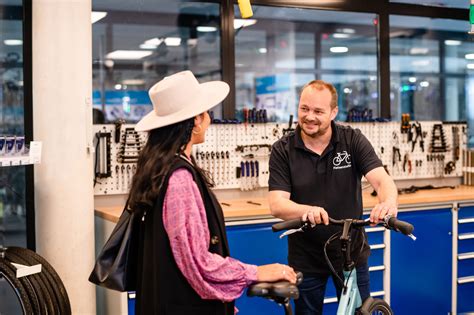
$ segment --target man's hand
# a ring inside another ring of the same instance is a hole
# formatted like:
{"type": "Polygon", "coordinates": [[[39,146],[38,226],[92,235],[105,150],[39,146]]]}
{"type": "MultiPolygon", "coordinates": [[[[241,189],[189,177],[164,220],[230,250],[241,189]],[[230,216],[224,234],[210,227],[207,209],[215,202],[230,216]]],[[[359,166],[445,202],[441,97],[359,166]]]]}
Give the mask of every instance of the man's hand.
{"type": "Polygon", "coordinates": [[[396,217],[398,212],[398,208],[396,203],[392,202],[387,202],[387,201],[375,205],[375,206],[372,210],[370,216],[370,222],[374,223],[375,224],[384,219],[386,215],[390,215],[394,217],[396,217]]]}
{"type": "Polygon", "coordinates": [[[314,206],[308,206],[308,210],[304,215],[303,213],[302,220],[304,221],[308,220],[312,225],[324,223],[326,225],[330,224],[329,223],[329,219],[328,214],[325,210],[325,209],[320,207],[314,206]]]}

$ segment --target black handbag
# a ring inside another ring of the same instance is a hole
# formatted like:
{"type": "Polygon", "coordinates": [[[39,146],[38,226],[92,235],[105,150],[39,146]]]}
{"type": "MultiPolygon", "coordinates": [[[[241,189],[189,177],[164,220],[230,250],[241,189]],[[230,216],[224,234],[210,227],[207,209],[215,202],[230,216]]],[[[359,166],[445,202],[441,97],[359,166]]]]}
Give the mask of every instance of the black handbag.
{"type": "Polygon", "coordinates": [[[95,284],[106,288],[123,292],[136,290],[137,266],[139,242],[140,234],[139,230],[143,215],[136,211],[132,211],[127,208],[128,201],[118,221],[118,222],[97,258],[94,268],[89,277],[89,281],[95,284]]]}

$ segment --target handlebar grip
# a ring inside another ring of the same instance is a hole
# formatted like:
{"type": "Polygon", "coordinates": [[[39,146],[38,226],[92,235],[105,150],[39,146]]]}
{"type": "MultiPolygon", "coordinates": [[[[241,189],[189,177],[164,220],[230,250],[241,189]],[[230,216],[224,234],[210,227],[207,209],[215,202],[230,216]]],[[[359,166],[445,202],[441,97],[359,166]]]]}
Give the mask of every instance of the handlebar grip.
{"type": "Polygon", "coordinates": [[[298,219],[294,219],[281,222],[274,224],[272,227],[273,232],[276,232],[284,230],[292,229],[296,229],[301,228],[304,224],[304,222],[300,219],[302,218],[296,218],[298,219]]]}
{"type": "Polygon", "coordinates": [[[407,222],[399,220],[395,217],[390,217],[387,222],[387,225],[391,228],[397,231],[399,231],[405,235],[411,235],[414,229],[413,225],[407,222]]]}

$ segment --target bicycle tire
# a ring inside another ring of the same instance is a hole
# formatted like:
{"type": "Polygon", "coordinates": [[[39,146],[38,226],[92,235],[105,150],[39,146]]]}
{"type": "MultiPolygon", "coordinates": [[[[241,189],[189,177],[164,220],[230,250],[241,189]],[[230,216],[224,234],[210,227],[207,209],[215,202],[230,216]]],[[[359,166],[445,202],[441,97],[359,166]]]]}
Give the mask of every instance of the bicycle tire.
{"type": "Polygon", "coordinates": [[[27,293],[23,285],[16,276],[13,266],[10,266],[4,259],[0,259],[0,272],[3,276],[9,283],[14,290],[19,300],[22,310],[25,315],[33,314],[33,308],[30,301],[27,293]]]}
{"type": "Polygon", "coordinates": [[[65,287],[62,281],[57,273],[51,265],[41,256],[35,252],[25,248],[17,247],[9,247],[8,250],[10,250],[18,253],[18,254],[30,257],[38,263],[42,264],[43,270],[46,276],[51,281],[50,283],[57,298],[60,310],[59,314],[64,315],[69,315],[72,313],[69,298],[65,287]]]}
{"type": "MultiPolygon", "coordinates": [[[[38,299],[40,303],[40,314],[59,314],[59,307],[57,306],[57,302],[54,295],[54,291],[49,284],[46,275],[42,272],[30,275],[27,277],[31,282],[37,295],[38,299]]],[[[17,253],[10,251],[7,248],[6,253],[6,259],[9,261],[31,266],[37,264],[37,262],[32,260],[28,257],[22,256],[17,253]]]]}
{"type": "Polygon", "coordinates": [[[393,315],[393,312],[389,305],[383,300],[381,299],[371,299],[370,303],[369,304],[365,303],[364,304],[361,308],[361,310],[360,314],[366,314],[387,315],[393,315]]]}

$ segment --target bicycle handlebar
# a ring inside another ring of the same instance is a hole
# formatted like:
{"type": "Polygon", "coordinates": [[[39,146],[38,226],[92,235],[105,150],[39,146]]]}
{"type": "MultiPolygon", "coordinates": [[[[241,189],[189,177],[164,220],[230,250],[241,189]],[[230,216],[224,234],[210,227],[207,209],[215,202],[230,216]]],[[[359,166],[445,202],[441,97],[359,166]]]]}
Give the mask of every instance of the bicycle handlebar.
{"type": "MultiPolygon", "coordinates": [[[[387,229],[392,229],[403,234],[408,236],[413,233],[414,227],[410,223],[403,221],[399,220],[395,217],[390,216],[386,216],[384,220],[377,224],[384,225],[387,229]]],[[[300,218],[296,219],[288,220],[274,224],[272,227],[273,232],[276,232],[284,230],[297,229],[306,229],[311,226],[309,221],[304,221],[300,218]]],[[[367,226],[373,223],[369,222],[371,221],[365,220],[351,219],[351,225],[356,227],[367,226]]],[[[346,220],[337,220],[329,217],[330,224],[334,225],[338,225],[342,226],[346,220]]]]}

